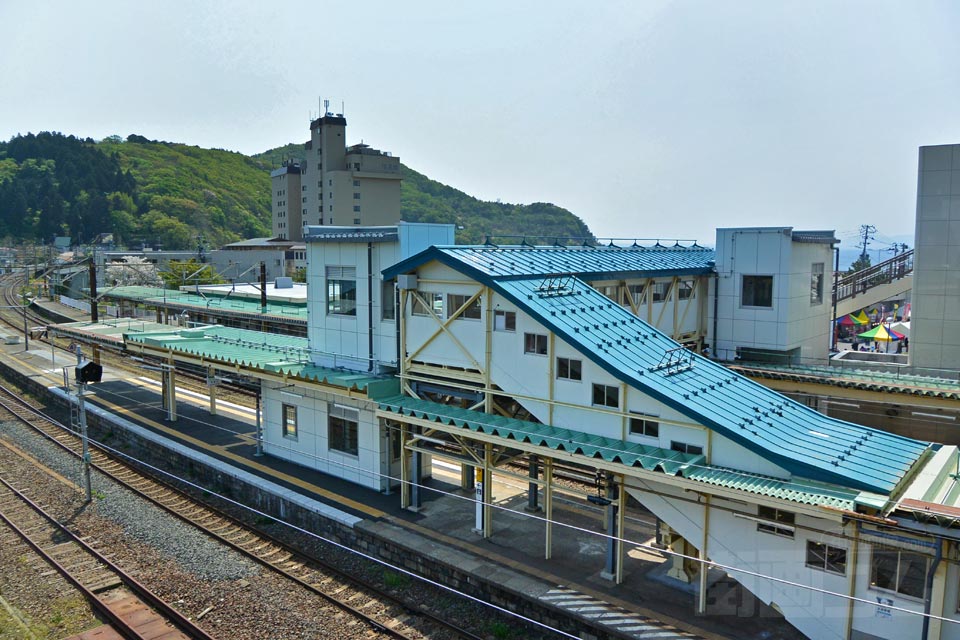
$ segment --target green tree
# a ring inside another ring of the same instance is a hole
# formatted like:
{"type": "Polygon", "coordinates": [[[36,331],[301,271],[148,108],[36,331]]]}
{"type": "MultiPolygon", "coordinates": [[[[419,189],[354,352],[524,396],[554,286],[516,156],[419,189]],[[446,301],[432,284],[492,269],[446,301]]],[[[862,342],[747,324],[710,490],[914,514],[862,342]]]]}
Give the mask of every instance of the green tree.
{"type": "Polygon", "coordinates": [[[848,273],[854,273],[868,268],[872,265],[870,257],[868,253],[863,253],[853,262],[848,270],[848,273]]]}
{"type": "Polygon", "coordinates": [[[166,288],[175,289],[182,286],[195,285],[223,284],[227,281],[210,264],[202,264],[194,259],[187,261],[170,261],[165,269],[159,274],[166,288]]]}

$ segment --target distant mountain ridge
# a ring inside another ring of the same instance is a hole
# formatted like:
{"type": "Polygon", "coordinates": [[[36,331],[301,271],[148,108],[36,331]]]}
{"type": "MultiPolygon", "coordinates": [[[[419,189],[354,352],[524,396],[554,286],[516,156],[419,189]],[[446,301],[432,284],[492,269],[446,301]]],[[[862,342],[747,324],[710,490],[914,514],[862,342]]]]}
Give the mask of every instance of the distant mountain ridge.
{"type": "MultiPolygon", "coordinates": [[[[271,235],[270,171],[280,159],[302,156],[302,145],[290,144],[250,157],[240,153],[148,139],[138,135],[114,136],[98,141],[51,132],[18,136],[0,144],[0,238],[6,244],[22,241],[51,242],[54,236],[71,236],[75,242],[87,243],[100,233],[113,233],[118,243],[133,247],[142,242],[168,249],[193,249],[200,240],[210,248],[252,237],[271,235]]],[[[482,201],[403,166],[401,209],[404,220],[456,224],[458,242],[482,243],[487,235],[593,237],[586,224],[569,211],[548,203],[517,205],[482,201]]]]}

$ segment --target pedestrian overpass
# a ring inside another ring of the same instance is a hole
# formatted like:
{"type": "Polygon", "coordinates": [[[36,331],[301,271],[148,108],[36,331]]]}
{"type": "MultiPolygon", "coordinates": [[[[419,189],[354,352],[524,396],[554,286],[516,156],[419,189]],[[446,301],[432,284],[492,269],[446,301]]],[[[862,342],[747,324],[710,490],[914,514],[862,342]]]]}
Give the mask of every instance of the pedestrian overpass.
{"type": "Polygon", "coordinates": [[[840,277],[834,286],[833,297],[835,304],[835,317],[839,318],[863,308],[872,306],[890,298],[901,295],[912,289],[914,261],[914,250],[908,250],[886,261],[862,270],[840,277]]]}

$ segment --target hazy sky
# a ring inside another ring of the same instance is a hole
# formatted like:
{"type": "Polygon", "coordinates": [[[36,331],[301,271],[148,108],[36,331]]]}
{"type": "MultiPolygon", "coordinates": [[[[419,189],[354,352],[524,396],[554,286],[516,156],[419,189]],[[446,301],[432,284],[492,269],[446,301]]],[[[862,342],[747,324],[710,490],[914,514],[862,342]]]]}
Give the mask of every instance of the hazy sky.
{"type": "Polygon", "coordinates": [[[410,167],[481,198],[515,202],[550,201],[574,211],[600,236],[693,238],[712,243],[716,226],[791,225],[800,228],[832,228],[847,239],[862,222],[876,224],[880,241],[914,231],[918,146],[960,142],[960,2],[755,1],[643,2],[337,2],[23,2],[0,0],[0,140],[31,131],[53,130],[96,138],[134,133],[153,138],[252,153],[308,138],[308,118],[317,114],[321,96],[346,109],[349,143],[362,141],[397,155],[410,167]]]}

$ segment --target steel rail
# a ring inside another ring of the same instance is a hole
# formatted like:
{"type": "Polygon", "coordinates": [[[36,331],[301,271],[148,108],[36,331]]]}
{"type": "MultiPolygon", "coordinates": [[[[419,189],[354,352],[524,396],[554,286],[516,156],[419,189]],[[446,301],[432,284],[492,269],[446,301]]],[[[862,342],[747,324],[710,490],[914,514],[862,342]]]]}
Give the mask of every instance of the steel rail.
{"type": "MultiPolygon", "coordinates": [[[[122,584],[179,630],[195,640],[213,640],[215,639],[95,549],[80,538],[11,484],[4,478],[0,476],[0,484],[36,514],[45,520],[50,528],[68,537],[70,541],[107,568],[119,579],[122,584]]],[[[115,612],[93,591],[20,528],[6,513],[0,512],[0,518],[11,528],[39,555],[52,566],[71,584],[78,589],[96,610],[101,613],[118,632],[131,640],[143,640],[142,636],[129,624],[115,612]]]]}
{"type": "MultiPolygon", "coordinates": [[[[152,476],[148,477],[115,457],[94,443],[90,443],[91,463],[94,468],[144,499],[261,565],[281,575],[334,605],[361,619],[374,629],[401,640],[409,640],[410,635],[387,626],[350,604],[324,591],[314,584],[281,565],[289,565],[304,569],[305,576],[315,567],[360,590],[365,590],[402,611],[419,617],[452,633],[465,640],[483,640],[483,638],[430,612],[414,607],[370,582],[349,574],[319,558],[309,556],[267,533],[256,530],[239,519],[212,506],[200,502],[168,483],[152,476]],[[187,504],[192,510],[188,514],[148,492],[151,484],[168,493],[172,500],[187,504]],[[237,542],[226,537],[241,532],[251,532],[256,537],[237,542]],[[209,517],[221,520],[208,526],[203,524],[202,510],[206,510],[209,517]],[[243,545],[261,549],[267,546],[269,553],[255,553],[243,545]],[[232,529],[214,531],[224,520],[232,529]],[[130,476],[145,485],[140,487],[133,485],[130,476]],[[271,561],[267,556],[277,556],[277,551],[281,553],[271,561]],[[105,465],[114,465],[113,471],[105,465]]],[[[0,399],[0,405],[28,426],[62,449],[77,457],[81,454],[24,416],[24,411],[40,419],[75,440],[76,436],[60,422],[31,406],[4,385],[0,385],[0,391],[8,395],[9,399],[0,399]],[[15,407],[10,405],[11,400],[17,403],[15,407]]],[[[407,624],[395,616],[390,615],[400,623],[407,624]]]]}

